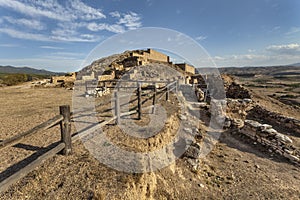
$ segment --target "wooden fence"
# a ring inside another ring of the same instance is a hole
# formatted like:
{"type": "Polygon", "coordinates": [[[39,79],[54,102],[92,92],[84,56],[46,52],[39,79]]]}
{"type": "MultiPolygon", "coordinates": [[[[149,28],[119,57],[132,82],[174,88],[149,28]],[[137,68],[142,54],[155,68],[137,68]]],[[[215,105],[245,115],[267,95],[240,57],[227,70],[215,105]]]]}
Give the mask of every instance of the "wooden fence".
{"type": "Polygon", "coordinates": [[[72,152],[71,139],[71,119],[70,108],[69,104],[64,106],[60,106],[60,114],[37,126],[30,130],[12,137],[1,142],[0,143],[0,150],[3,150],[5,148],[10,147],[17,144],[21,142],[26,138],[51,128],[59,124],[60,124],[61,134],[61,140],[52,148],[43,154],[38,157],[33,161],[23,168],[12,175],[1,181],[0,186],[0,192],[4,191],[11,185],[27,175],[29,173],[46,160],[52,157],[56,154],[60,152],[64,155],[68,155],[72,152]]]}
{"type": "MultiPolygon", "coordinates": [[[[142,105],[147,101],[151,99],[152,99],[152,113],[156,112],[155,111],[155,104],[164,96],[165,96],[165,100],[168,101],[170,97],[170,92],[172,91],[176,93],[177,93],[178,89],[178,83],[177,81],[169,82],[159,82],[162,83],[168,83],[163,87],[157,90],[156,83],[150,87],[148,87],[143,90],[148,90],[152,91],[152,95],[144,100],[142,100],[142,83],[145,83],[145,81],[140,81],[138,82],[137,83],[136,91],[137,99],[137,107],[136,105],[138,115],[138,119],[141,119],[142,115],[142,105]],[[160,95],[160,97],[157,96],[160,95]]],[[[123,98],[119,96],[119,91],[115,91],[114,94],[115,107],[113,108],[115,109],[116,123],[118,124],[120,120],[121,113],[120,108],[121,107],[120,102],[120,98],[123,98]]],[[[147,83],[153,83],[153,81],[149,82],[147,80],[147,83]]]]}
{"type": "Polygon", "coordinates": [[[35,134],[40,133],[53,127],[60,124],[61,140],[57,142],[52,144],[50,150],[47,151],[40,155],[34,160],[28,164],[23,168],[11,175],[5,178],[4,180],[0,179],[0,192],[7,190],[9,186],[15,183],[22,178],[32,171],[46,160],[52,157],[60,152],[64,155],[69,155],[72,151],[72,142],[77,140],[94,130],[107,124],[115,120],[116,124],[119,123],[122,116],[130,115],[136,113],[138,114],[138,119],[141,119],[142,115],[142,105],[148,100],[152,99],[152,111],[154,114],[154,107],[157,101],[161,100],[165,95],[165,100],[169,100],[170,96],[170,91],[178,92],[178,81],[169,82],[165,82],[161,81],[158,83],[167,83],[164,87],[157,89],[156,84],[157,82],[151,87],[143,89],[141,84],[146,82],[144,81],[137,82],[136,92],[137,98],[133,100],[136,101],[137,99],[137,106],[132,109],[135,109],[125,113],[121,113],[120,104],[120,100],[121,98],[118,91],[115,92],[113,100],[115,103],[114,110],[115,116],[110,119],[98,124],[91,128],[80,133],[76,133],[73,135],[71,135],[71,118],[70,105],[59,106],[60,114],[39,125],[28,131],[22,133],[0,142],[0,150],[4,150],[2,149],[13,146],[21,142],[25,139],[35,134]],[[148,98],[142,100],[142,90],[152,90],[152,95],[148,98]]]}

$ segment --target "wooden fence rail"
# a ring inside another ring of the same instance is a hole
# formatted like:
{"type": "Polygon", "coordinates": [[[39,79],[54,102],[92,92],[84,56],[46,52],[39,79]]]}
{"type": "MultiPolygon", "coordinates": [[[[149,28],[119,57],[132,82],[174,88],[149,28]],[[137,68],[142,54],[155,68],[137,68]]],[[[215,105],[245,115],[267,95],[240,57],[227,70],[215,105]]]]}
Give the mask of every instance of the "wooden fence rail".
{"type": "MultiPolygon", "coordinates": [[[[120,106],[120,97],[117,91],[116,93],[115,91],[113,100],[115,103],[115,116],[110,119],[103,122],[95,126],[88,130],[83,131],[82,133],[71,136],[71,118],[72,118],[69,105],[60,106],[60,114],[37,126],[30,130],[12,137],[1,142],[0,143],[0,150],[14,145],[19,143],[26,138],[35,134],[46,130],[60,124],[61,135],[61,139],[56,146],[52,148],[38,157],[33,161],[15,173],[11,175],[7,178],[0,182],[0,193],[8,189],[8,187],[16,182],[20,179],[24,177],[38,166],[48,159],[60,152],[65,155],[69,155],[72,151],[72,141],[75,141],[83,137],[88,134],[93,130],[103,126],[116,119],[116,124],[120,123],[120,117],[137,113],[140,120],[142,116],[142,104],[152,98],[152,106],[146,108],[153,108],[152,113],[154,113],[155,105],[157,101],[159,101],[164,94],[166,94],[166,100],[170,99],[169,98],[169,92],[173,90],[178,91],[178,85],[177,81],[172,82],[162,81],[155,81],[157,82],[149,81],[145,82],[154,83],[154,87],[149,90],[153,90],[153,95],[142,102],[142,90],[141,83],[137,81],[131,81],[137,83],[136,91],[137,99],[133,100],[138,101],[136,106],[137,110],[130,111],[126,113],[121,113],[120,106]],[[166,86],[160,89],[155,88],[156,83],[166,83],[166,86]],[[161,94],[161,97],[157,98],[157,94],[161,94]]],[[[126,82],[131,82],[129,81],[123,81],[126,82]]]]}
{"type": "Polygon", "coordinates": [[[48,129],[57,124],[63,120],[63,116],[61,115],[57,115],[51,119],[37,126],[30,130],[12,137],[1,142],[0,143],[0,149],[3,149],[7,147],[12,146],[18,143],[24,139],[34,134],[48,129]]]}
{"type": "Polygon", "coordinates": [[[45,122],[37,126],[30,130],[5,140],[0,143],[0,148],[2,149],[19,143],[26,138],[35,134],[46,130],[59,124],[61,129],[61,139],[58,143],[58,145],[41,155],[36,159],[23,168],[18,171],[2,181],[0,184],[0,192],[5,191],[11,185],[18,181],[19,179],[24,177],[42,163],[46,160],[58,153],[62,151],[62,154],[67,155],[71,153],[71,134],[70,105],[65,105],[60,107],[60,114],[45,122]]]}
{"type": "MultiPolygon", "coordinates": [[[[137,106],[132,109],[137,109],[138,117],[139,121],[141,119],[142,115],[142,105],[147,101],[151,99],[152,99],[152,114],[154,114],[155,110],[155,106],[156,102],[160,100],[165,94],[167,102],[169,99],[170,92],[175,90],[176,94],[178,90],[178,85],[177,81],[173,81],[175,82],[168,82],[168,84],[160,89],[158,89],[156,88],[156,84],[150,89],[148,90],[153,90],[153,95],[143,101],[142,100],[142,91],[141,82],[136,82],[137,84],[136,89],[137,101],[137,106]],[[157,94],[161,94],[162,95],[158,98],[157,99],[157,94]]],[[[113,100],[115,101],[115,105],[114,110],[115,108],[116,123],[117,125],[120,121],[120,107],[127,104],[128,103],[120,105],[119,100],[120,96],[118,95],[118,91],[115,91],[113,100]]]]}

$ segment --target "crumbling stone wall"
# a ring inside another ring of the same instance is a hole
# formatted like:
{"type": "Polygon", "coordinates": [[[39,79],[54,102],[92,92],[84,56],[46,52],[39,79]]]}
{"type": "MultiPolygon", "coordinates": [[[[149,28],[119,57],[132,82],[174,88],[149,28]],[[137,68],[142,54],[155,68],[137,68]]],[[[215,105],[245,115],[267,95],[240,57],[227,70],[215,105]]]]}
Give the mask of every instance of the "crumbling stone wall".
{"type": "Polygon", "coordinates": [[[274,129],[273,129],[271,125],[267,124],[262,124],[256,121],[252,120],[245,120],[243,128],[240,129],[239,132],[262,144],[263,145],[267,146],[276,152],[283,156],[287,158],[291,161],[299,165],[300,165],[300,152],[292,145],[293,141],[287,136],[283,134],[278,132],[274,129]]]}
{"type": "Polygon", "coordinates": [[[184,63],[177,63],[179,64],[174,64],[179,67],[184,71],[192,74],[195,74],[195,68],[192,66],[188,64],[184,63]]]}
{"type": "Polygon", "coordinates": [[[245,120],[247,115],[247,112],[252,109],[254,105],[252,100],[250,99],[233,99],[227,98],[227,104],[226,113],[227,117],[245,120]]]}
{"type": "Polygon", "coordinates": [[[269,111],[262,107],[258,105],[257,105],[251,109],[247,116],[248,119],[255,119],[259,117],[262,121],[263,122],[267,122],[272,125],[272,126],[282,130],[284,129],[287,131],[285,132],[289,132],[292,134],[296,134],[294,135],[300,136],[300,121],[296,119],[284,116],[280,114],[270,111],[269,111]]]}
{"type": "Polygon", "coordinates": [[[51,79],[51,83],[55,84],[60,83],[72,82],[76,81],[76,74],[75,72],[68,75],[62,76],[52,76],[51,79]]]}
{"type": "Polygon", "coordinates": [[[232,82],[228,87],[226,90],[226,97],[228,98],[239,99],[243,99],[248,98],[246,99],[251,99],[251,95],[249,90],[240,85],[235,82],[232,82]]]}
{"type": "Polygon", "coordinates": [[[144,52],[144,55],[147,60],[153,61],[157,61],[169,63],[169,56],[166,55],[162,53],[156,51],[152,49],[146,49],[148,50],[144,52]]]}
{"type": "Polygon", "coordinates": [[[130,56],[133,57],[139,58],[143,58],[144,61],[151,61],[158,62],[169,63],[170,61],[169,56],[168,56],[164,54],[159,52],[152,49],[148,49],[146,50],[139,50],[132,52],[130,56]]]}

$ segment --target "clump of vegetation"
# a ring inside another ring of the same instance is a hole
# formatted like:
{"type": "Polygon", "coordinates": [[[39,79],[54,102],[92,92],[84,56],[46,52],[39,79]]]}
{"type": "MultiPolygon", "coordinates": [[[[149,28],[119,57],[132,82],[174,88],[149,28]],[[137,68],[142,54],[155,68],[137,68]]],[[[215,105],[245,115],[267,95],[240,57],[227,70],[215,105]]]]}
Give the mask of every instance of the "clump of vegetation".
{"type": "Polygon", "coordinates": [[[281,96],[281,98],[298,98],[298,96],[290,94],[285,95],[281,96]]]}
{"type": "Polygon", "coordinates": [[[287,85],[292,88],[300,88],[300,83],[294,83],[292,84],[287,85]]]}
{"type": "Polygon", "coordinates": [[[27,74],[6,74],[2,73],[4,74],[0,74],[0,84],[10,86],[15,85],[29,81],[37,80],[41,79],[50,78],[49,75],[45,75],[27,74]]]}
{"type": "Polygon", "coordinates": [[[261,78],[253,80],[253,82],[260,83],[260,84],[264,84],[268,82],[270,80],[268,79],[261,78]]]}

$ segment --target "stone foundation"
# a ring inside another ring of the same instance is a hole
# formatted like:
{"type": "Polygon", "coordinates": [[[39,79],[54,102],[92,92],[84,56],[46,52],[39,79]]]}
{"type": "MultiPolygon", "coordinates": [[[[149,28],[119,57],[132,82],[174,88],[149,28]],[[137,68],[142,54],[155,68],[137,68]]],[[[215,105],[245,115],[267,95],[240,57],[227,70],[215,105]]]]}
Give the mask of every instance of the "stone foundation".
{"type": "Polygon", "coordinates": [[[273,129],[271,125],[267,124],[262,124],[256,121],[252,120],[245,120],[244,125],[239,131],[241,133],[260,143],[261,144],[270,148],[281,155],[287,158],[294,163],[300,165],[300,152],[292,145],[293,141],[287,136],[283,134],[278,132],[274,129],[273,129]]]}
{"type": "Polygon", "coordinates": [[[265,109],[260,106],[256,105],[249,113],[247,117],[249,119],[256,119],[258,118],[263,120],[261,121],[266,121],[271,125],[274,127],[278,127],[279,129],[284,129],[291,134],[299,137],[300,135],[300,121],[296,119],[284,116],[280,114],[273,112],[269,111],[265,109]]]}

